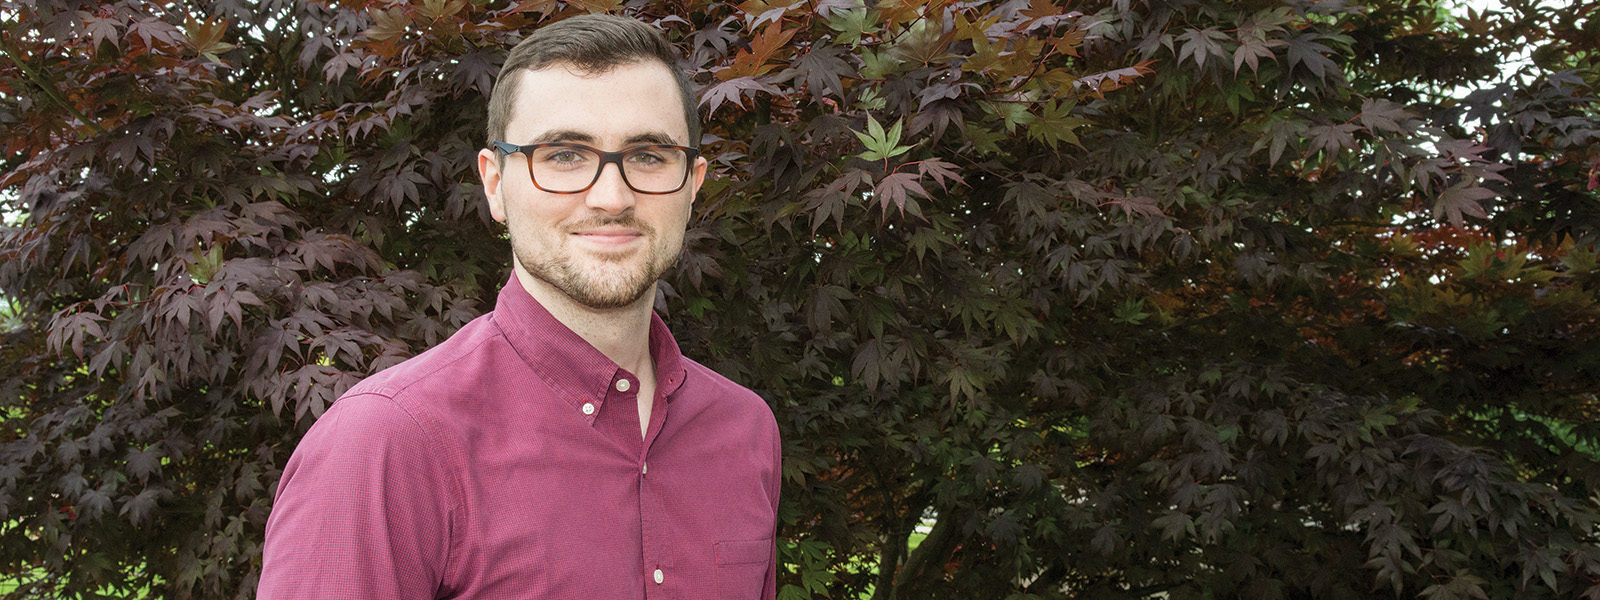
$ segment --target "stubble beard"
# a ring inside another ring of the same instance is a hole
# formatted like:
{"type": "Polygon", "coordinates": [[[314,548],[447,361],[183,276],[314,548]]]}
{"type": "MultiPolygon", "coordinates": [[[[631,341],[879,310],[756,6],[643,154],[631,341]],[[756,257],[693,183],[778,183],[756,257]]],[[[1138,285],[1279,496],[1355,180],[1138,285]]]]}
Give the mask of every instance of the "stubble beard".
{"type": "Polygon", "coordinates": [[[519,263],[533,276],[551,286],[581,305],[598,310],[614,310],[632,305],[654,290],[657,280],[671,266],[676,254],[658,244],[657,231],[628,214],[618,217],[597,217],[563,228],[559,242],[547,252],[516,243],[516,236],[512,237],[513,251],[519,263]],[[572,230],[609,225],[621,225],[639,230],[649,243],[642,251],[609,255],[588,255],[585,265],[578,263],[571,248],[565,243],[572,230]],[[634,267],[628,264],[637,252],[642,252],[646,255],[634,267]]]}

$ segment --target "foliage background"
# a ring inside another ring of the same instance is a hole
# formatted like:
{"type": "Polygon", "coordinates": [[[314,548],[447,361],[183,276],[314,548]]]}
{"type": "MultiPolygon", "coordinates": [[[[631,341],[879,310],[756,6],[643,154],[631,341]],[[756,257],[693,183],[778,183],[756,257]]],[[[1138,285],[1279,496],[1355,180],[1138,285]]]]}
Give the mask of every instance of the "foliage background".
{"type": "Polygon", "coordinates": [[[1105,2],[753,0],[737,5],[699,1],[221,0],[199,2],[0,0],[0,210],[0,404],[0,564],[16,598],[148,594],[170,597],[251,597],[272,490],[297,437],[351,382],[426,348],[487,308],[506,275],[506,242],[487,217],[472,166],[483,135],[483,97],[506,49],[537,24],[589,11],[618,11],[658,22],[690,55],[714,165],[681,259],[657,298],[689,354],[757,390],[773,404],[786,440],[781,554],[783,598],[1500,597],[1600,598],[1600,433],[1597,248],[1596,8],[1515,1],[1488,15],[1419,0],[1105,2]]]}

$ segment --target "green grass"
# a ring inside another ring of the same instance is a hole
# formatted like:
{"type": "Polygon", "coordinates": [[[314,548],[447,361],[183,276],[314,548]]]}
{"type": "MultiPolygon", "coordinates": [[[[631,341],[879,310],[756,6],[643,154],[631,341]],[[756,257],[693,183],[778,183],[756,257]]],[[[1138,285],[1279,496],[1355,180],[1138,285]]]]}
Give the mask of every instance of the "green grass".
{"type": "MultiPolygon", "coordinates": [[[[28,582],[46,578],[49,574],[42,568],[33,568],[30,573],[5,576],[0,576],[0,598],[13,593],[28,582]]],[[[108,585],[100,588],[90,597],[97,598],[119,598],[125,600],[145,600],[151,597],[149,586],[136,590],[124,590],[108,585]]]]}

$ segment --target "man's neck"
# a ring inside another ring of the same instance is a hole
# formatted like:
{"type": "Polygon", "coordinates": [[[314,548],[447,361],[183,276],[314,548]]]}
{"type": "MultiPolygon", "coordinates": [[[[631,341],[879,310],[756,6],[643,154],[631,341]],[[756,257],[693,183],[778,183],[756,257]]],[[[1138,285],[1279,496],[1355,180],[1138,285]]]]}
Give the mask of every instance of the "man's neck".
{"type": "Polygon", "coordinates": [[[577,303],[564,293],[520,268],[515,268],[516,278],[525,290],[560,322],[625,370],[644,380],[654,382],[654,366],[650,351],[649,335],[654,294],[647,294],[628,306],[609,310],[596,309],[577,303]]]}

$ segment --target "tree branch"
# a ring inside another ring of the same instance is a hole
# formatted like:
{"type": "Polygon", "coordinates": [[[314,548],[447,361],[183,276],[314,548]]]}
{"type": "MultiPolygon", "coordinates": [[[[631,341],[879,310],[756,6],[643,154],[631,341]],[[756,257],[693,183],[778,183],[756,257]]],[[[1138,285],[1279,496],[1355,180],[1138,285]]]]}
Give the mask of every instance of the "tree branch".
{"type": "Polygon", "coordinates": [[[74,117],[100,135],[108,135],[107,130],[91,120],[60,95],[52,84],[27,65],[20,54],[4,36],[0,36],[0,47],[10,59],[24,74],[28,80],[40,88],[48,98],[57,103],[74,117]]]}

